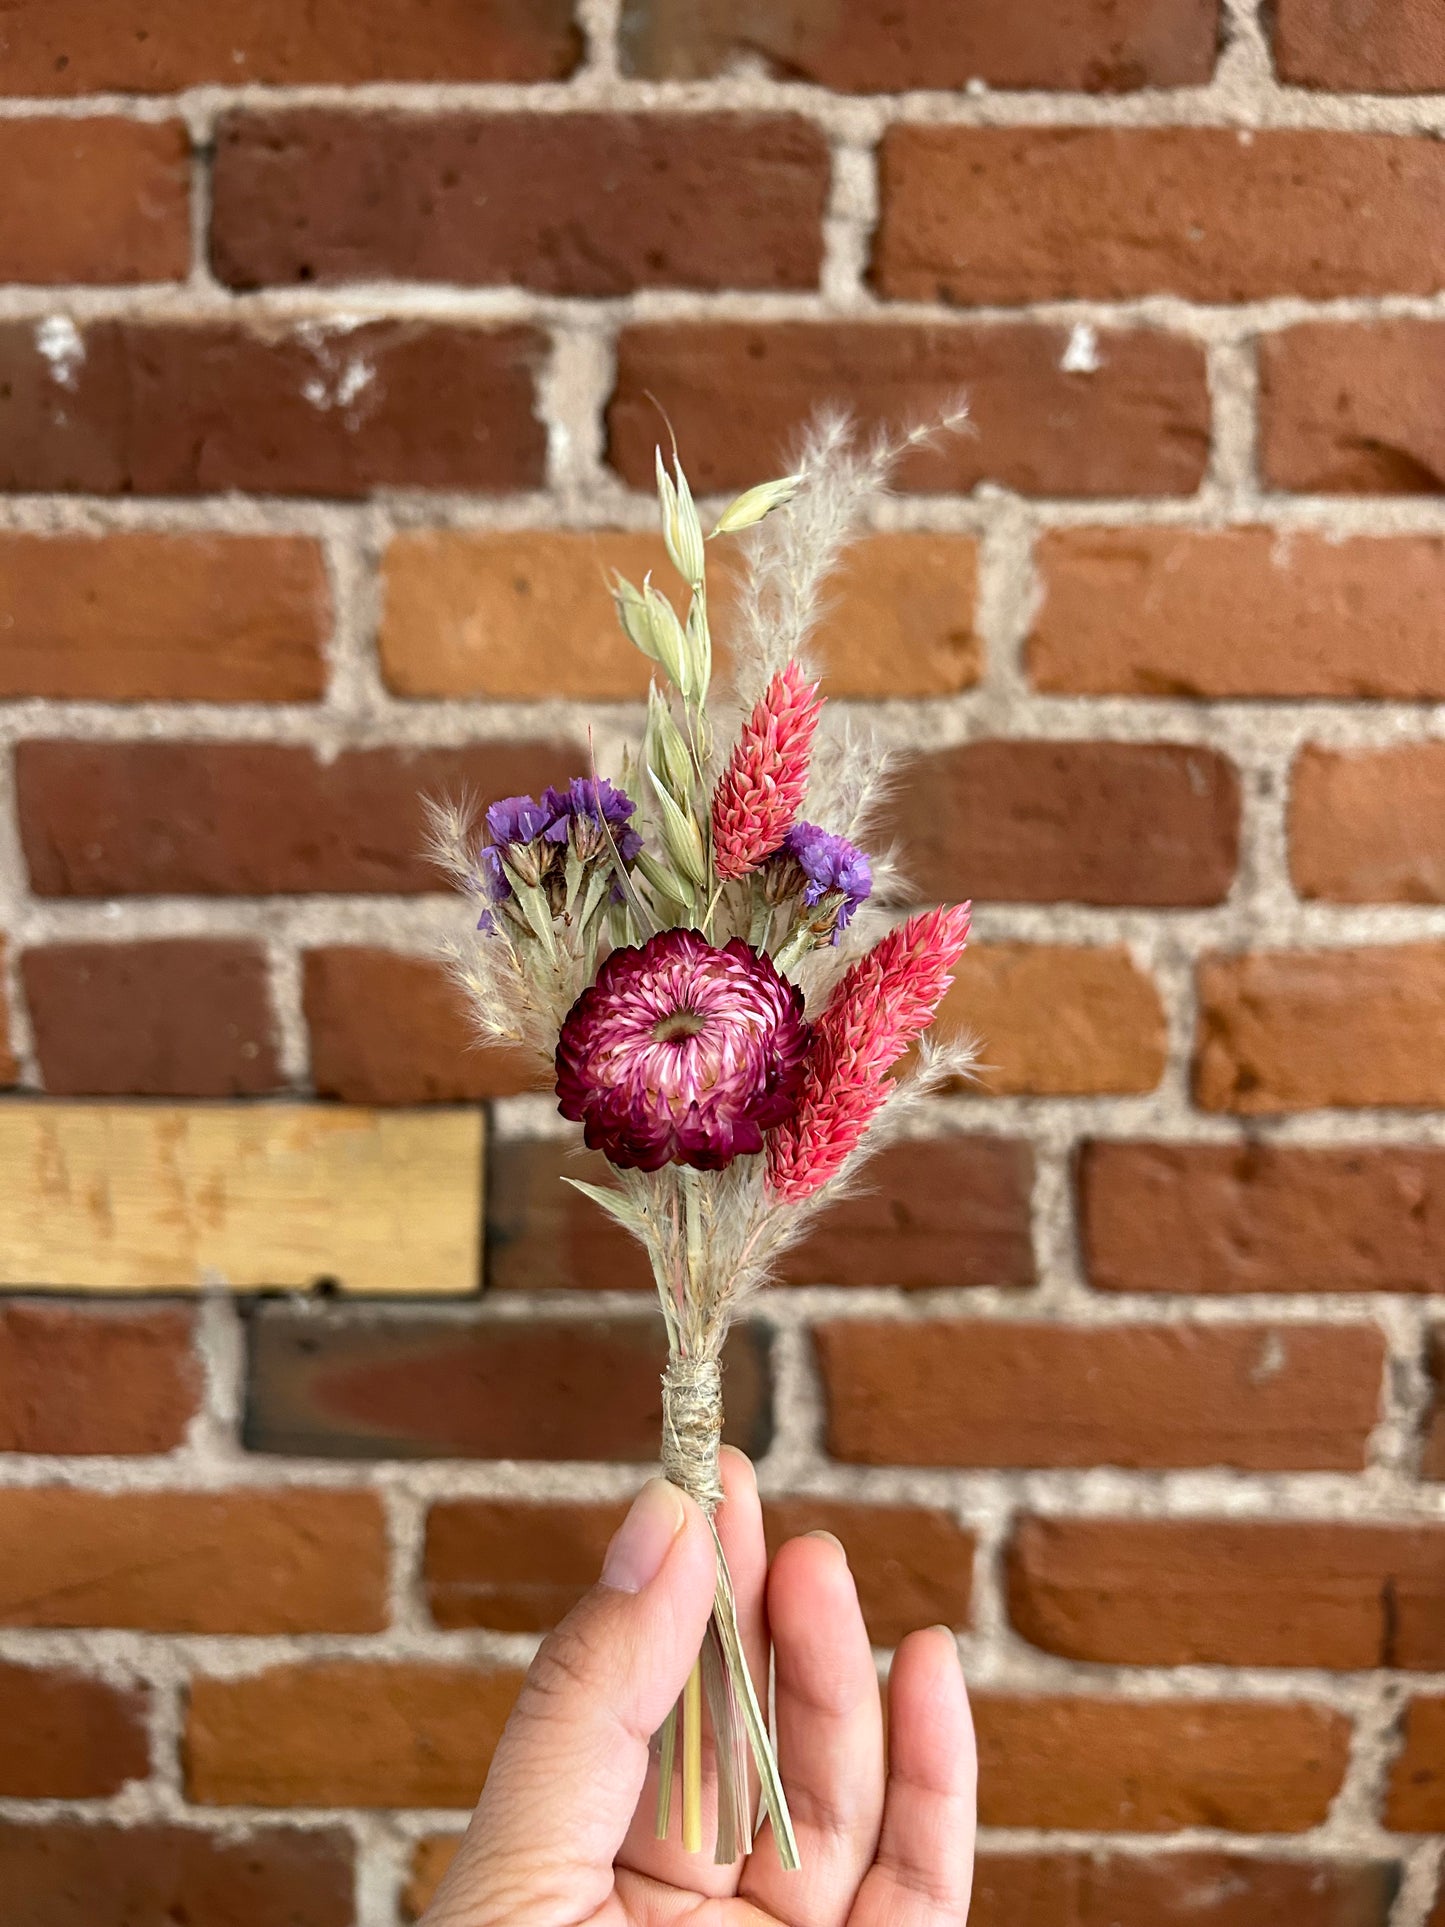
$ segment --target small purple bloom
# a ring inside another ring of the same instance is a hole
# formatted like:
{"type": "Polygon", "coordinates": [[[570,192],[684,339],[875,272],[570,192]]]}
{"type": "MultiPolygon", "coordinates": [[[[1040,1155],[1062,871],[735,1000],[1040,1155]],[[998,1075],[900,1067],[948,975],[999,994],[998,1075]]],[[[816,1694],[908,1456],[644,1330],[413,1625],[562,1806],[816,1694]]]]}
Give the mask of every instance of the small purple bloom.
{"type": "Polygon", "coordinates": [[[546,797],[540,805],[531,795],[510,797],[491,804],[486,813],[486,825],[492,844],[529,844],[546,833],[553,819],[553,811],[548,808],[546,797]]]}
{"type": "Polygon", "coordinates": [[[837,914],[837,931],[845,927],[860,904],[872,893],[871,869],[867,855],[843,837],[806,822],[796,822],[789,831],[782,850],[796,861],[807,880],[803,901],[810,907],[818,904],[826,894],[841,894],[844,900],[837,914]]]}
{"type": "Polygon", "coordinates": [[[626,793],[606,779],[580,777],[572,779],[565,793],[551,787],[544,793],[543,806],[550,811],[551,820],[545,834],[549,840],[560,843],[567,841],[573,821],[578,819],[608,826],[622,862],[631,864],[642,849],[642,837],[628,826],[636,805],[626,793]]]}

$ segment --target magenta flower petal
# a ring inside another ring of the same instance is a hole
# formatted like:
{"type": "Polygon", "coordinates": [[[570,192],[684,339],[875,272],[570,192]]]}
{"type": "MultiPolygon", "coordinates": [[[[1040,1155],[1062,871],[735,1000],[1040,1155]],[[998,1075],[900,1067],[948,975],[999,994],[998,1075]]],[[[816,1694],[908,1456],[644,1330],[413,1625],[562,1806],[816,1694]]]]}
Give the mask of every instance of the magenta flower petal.
{"type": "Polygon", "coordinates": [[[718,1170],[740,1155],[762,1151],[765,1132],[790,1119],[796,1106],[809,1034],[801,991],[778,973],[771,960],[737,938],[717,949],[692,930],[672,929],[652,937],[645,945],[614,950],[563,1024],[556,1053],[557,1092],[562,1115],[583,1123],[586,1142],[622,1168],[659,1169],[668,1162],[718,1170]]]}

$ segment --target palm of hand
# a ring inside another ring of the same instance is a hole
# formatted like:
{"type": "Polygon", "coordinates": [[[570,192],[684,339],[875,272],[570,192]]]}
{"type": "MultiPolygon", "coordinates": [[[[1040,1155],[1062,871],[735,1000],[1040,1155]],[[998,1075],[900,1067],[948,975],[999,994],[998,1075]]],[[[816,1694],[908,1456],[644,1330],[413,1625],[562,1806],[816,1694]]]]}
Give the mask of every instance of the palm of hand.
{"type": "Polygon", "coordinates": [[[769,1637],[776,1657],[776,1726],[781,1767],[793,1814],[802,1867],[792,1874],[781,1869],[766,1826],[752,1854],[728,1867],[685,1852],[675,1837],[654,1838],[657,1767],[647,1742],[685,1677],[706,1619],[712,1545],[694,1510],[656,1581],[635,1596],[595,1592],[540,1651],[460,1854],[422,1927],[730,1927],[960,1927],[968,1912],[975,1824],[975,1759],[966,1695],[952,1635],[937,1628],[911,1635],[899,1648],[890,1674],[886,1773],[881,1700],[868,1638],[842,1549],[825,1534],[791,1541],[768,1569],[756,1484],[741,1454],[724,1453],[727,1500],[718,1521],[736,1588],[740,1626],[757,1681],[763,1682],[769,1637]]]}

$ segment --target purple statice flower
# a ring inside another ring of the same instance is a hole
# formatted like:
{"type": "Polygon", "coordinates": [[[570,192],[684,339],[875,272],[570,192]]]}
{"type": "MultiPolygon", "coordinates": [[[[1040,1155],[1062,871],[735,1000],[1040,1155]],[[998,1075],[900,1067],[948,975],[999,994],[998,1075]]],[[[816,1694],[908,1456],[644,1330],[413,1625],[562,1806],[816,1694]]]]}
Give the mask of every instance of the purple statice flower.
{"type": "Polygon", "coordinates": [[[547,833],[555,813],[546,800],[556,793],[549,790],[541,803],[529,795],[509,797],[494,803],[487,809],[485,821],[490,840],[494,845],[528,844],[547,833]]]}
{"type": "Polygon", "coordinates": [[[872,890],[871,869],[867,855],[843,837],[806,822],[796,822],[784,840],[783,851],[796,862],[807,880],[804,892],[804,904],[815,907],[825,895],[840,894],[843,899],[838,911],[834,940],[872,890]]]}
{"type": "MultiPolygon", "coordinates": [[[[500,851],[492,845],[485,845],[477,853],[476,890],[490,904],[498,904],[513,893],[503,867],[500,851]]],[[[495,920],[490,909],[484,909],[480,915],[477,926],[479,930],[490,932],[495,928],[495,920]]]]}
{"type": "Polygon", "coordinates": [[[642,848],[642,837],[628,825],[635,811],[635,803],[626,793],[606,779],[579,776],[571,781],[566,791],[550,788],[544,793],[543,804],[550,812],[551,820],[545,832],[548,839],[560,843],[567,841],[574,820],[584,820],[596,825],[607,824],[622,862],[632,863],[642,848]]]}
{"type": "Polygon", "coordinates": [[[763,1148],[765,1133],[793,1116],[811,1028],[804,1020],[802,992],[780,974],[770,959],[737,938],[717,949],[692,930],[673,928],[653,936],[642,946],[615,949],[573,1006],[562,1028],[556,1052],[557,1090],[561,1115],[584,1123],[586,1143],[621,1168],[656,1170],[671,1162],[715,1170],[763,1148]]]}

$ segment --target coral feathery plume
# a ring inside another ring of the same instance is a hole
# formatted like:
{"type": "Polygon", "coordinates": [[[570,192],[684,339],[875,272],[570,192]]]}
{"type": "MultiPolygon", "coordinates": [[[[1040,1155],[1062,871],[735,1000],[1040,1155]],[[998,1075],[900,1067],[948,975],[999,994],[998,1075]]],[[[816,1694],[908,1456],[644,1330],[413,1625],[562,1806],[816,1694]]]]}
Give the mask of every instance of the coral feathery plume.
{"type": "Polygon", "coordinates": [[[800,665],[792,660],[772,678],[748,720],[716,788],[711,811],[716,875],[722,881],[739,878],[755,870],[779,848],[797,817],[805,795],[811,749],[822,706],[815,683],[808,682],[800,665]]]}
{"type": "Polygon", "coordinates": [[[815,1025],[796,1115],[770,1136],[768,1150],[768,1186],[786,1202],[799,1202],[839,1173],[888,1094],[887,1071],[931,1022],[967,940],[971,906],[965,903],[919,914],[887,935],[847,971],[815,1025]]]}

